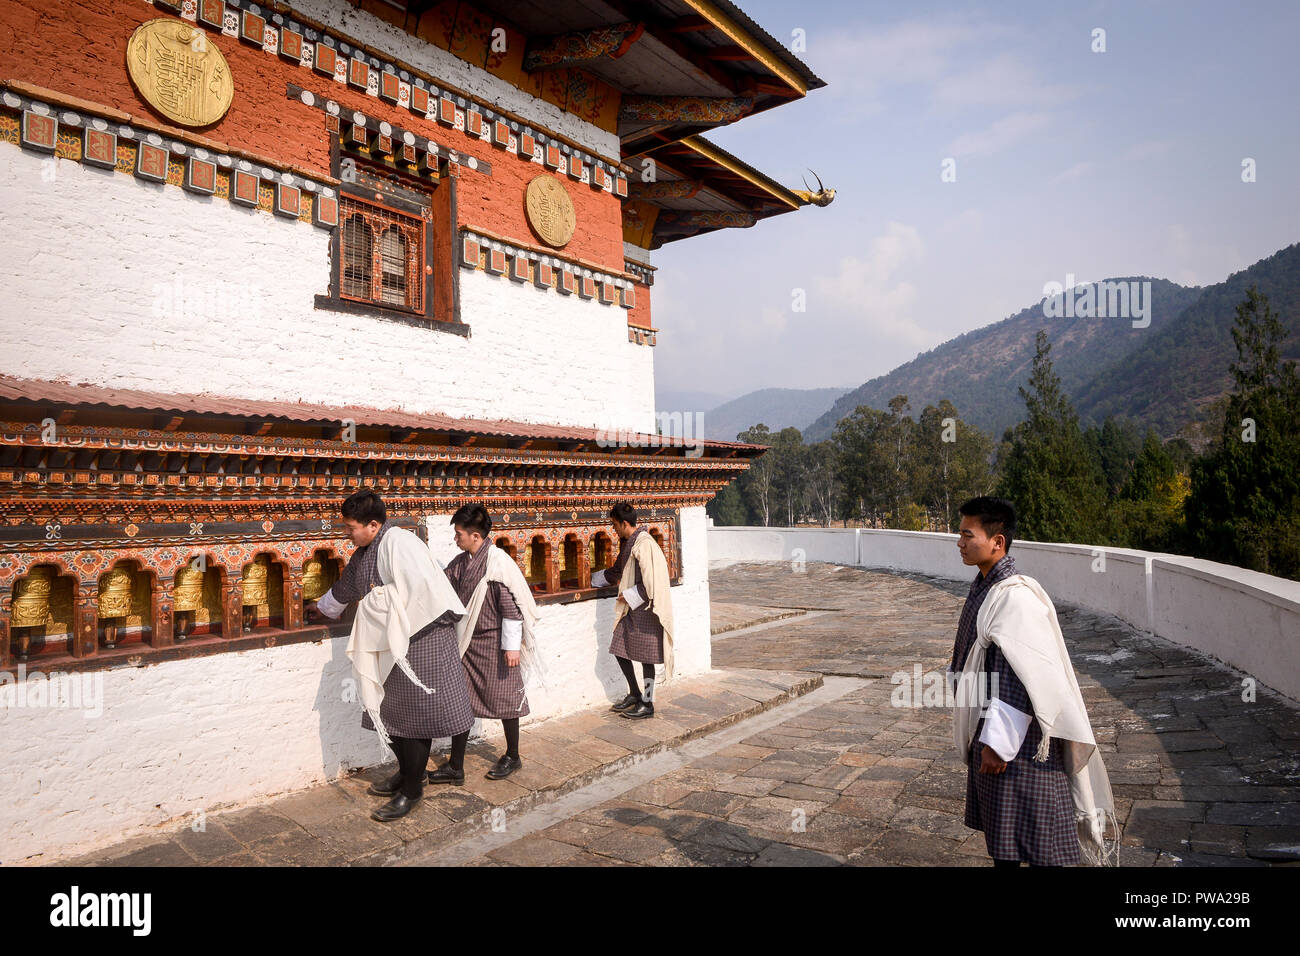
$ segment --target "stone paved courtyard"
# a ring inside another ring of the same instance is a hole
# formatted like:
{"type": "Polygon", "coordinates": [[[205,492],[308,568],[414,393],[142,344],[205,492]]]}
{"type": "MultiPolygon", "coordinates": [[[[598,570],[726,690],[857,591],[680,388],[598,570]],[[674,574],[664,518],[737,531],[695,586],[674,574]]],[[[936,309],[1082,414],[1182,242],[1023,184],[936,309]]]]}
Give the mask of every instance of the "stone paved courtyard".
{"type": "MultiPolygon", "coordinates": [[[[982,835],[962,824],[966,774],[951,743],[951,719],[946,709],[891,707],[895,671],[942,670],[948,661],[966,584],[811,563],[801,575],[784,564],[747,564],[710,572],[712,600],[728,612],[714,627],[732,627],[748,607],[754,621],[769,621],[773,607],[817,608],[802,616],[714,634],[714,667],[771,667],[872,679],[869,683],[646,783],[604,804],[470,861],[486,865],[590,861],[593,855],[637,864],[989,865],[982,835]],[[791,830],[801,816],[804,832],[791,830]]],[[[1254,703],[1242,702],[1241,674],[1166,642],[1141,636],[1120,621],[1061,607],[1060,616],[1124,826],[1123,865],[1249,865],[1300,860],[1300,712],[1293,703],[1261,689],[1254,703]]]]}
{"type": "MultiPolygon", "coordinates": [[[[524,770],[506,782],[480,780],[495,751],[492,741],[476,749],[465,788],[429,789],[419,811],[395,825],[373,824],[365,814],[382,800],[363,794],[368,781],[391,771],[379,769],[212,820],[207,834],[185,832],[148,837],[74,861],[88,863],[595,865],[989,865],[981,835],[962,825],[965,772],[952,745],[947,709],[892,707],[895,672],[944,670],[966,584],[819,564],[795,574],[786,564],[746,564],[711,572],[715,674],[664,689],[656,718],[635,725],[600,710],[524,728],[524,770]]],[[[1300,859],[1300,709],[1261,687],[1254,702],[1242,700],[1242,676],[1210,659],[1138,633],[1116,620],[1062,606],[1058,610],[1124,825],[1123,865],[1284,865],[1300,859]]]]}

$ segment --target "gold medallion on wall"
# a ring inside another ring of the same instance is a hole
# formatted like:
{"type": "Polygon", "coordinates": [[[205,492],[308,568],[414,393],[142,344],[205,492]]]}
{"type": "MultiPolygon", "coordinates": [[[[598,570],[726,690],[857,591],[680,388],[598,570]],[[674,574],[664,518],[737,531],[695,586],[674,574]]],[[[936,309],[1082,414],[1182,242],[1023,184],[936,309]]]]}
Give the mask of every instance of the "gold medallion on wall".
{"type": "Polygon", "coordinates": [[[161,18],[143,23],[133,33],[126,48],[128,73],[138,92],[151,106],[176,123],[191,127],[203,127],[219,121],[230,107],[233,97],[233,78],[224,56],[203,30],[177,20],[161,18]]]}
{"type": "Polygon", "coordinates": [[[574,206],[565,188],[555,177],[543,174],[537,176],[529,182],[526,190],[525,205],[528,222],[536,234],[547,244],[556,248],[564,247],[570,240],[574,232],[576,221],[574,206]]]}

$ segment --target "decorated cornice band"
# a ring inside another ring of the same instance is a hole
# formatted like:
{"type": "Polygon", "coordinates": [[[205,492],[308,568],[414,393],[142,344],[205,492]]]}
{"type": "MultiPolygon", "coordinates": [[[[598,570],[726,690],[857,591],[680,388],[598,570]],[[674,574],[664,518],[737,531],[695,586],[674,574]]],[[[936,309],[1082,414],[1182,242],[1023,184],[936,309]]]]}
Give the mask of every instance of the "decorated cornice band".
{"type": "Polygon", "coordinates": [[[328,130],[343,135],[345,144],[366,146],[380,154],[403,158],[426,172],[436,173],[439,159],[455,163],[490,177],[493,171],[490,164],[471,155],[460,153],[433,140],[358,111],[347,109],[334,100],[326,99],[293,84],[287,84],[286,97],[325,112],[328,130]]]}
{"type": "Polygon", "coordinates": [[[653,286],[655,268],[647,266],[629,259],[625,259],[624,266],[625,272],[633,276],[636,281],[647,286],[653,286]]]}
{"type": "Polygon", "coordinates": [[[508,275],[511,280],[523,283],[531,282],[539,288],[565,295],[575,294],[584,299],[595,299],[605,305],[619,304],[626,309],[635,308],[635,286],[633,278],[593,269],[577,261],[506,240],[471,226],[462,226],[459,260],[462,267],[470,270],[482,268],[491,275],[508,275]]]}
{"type": "Polygon", "coordinates": [[[367,53],[337,35],[312,27],[244,0],[142,0],[152,6],[261,49],[268,54],[332,78],[340,84],[402,108],[433,123],[460,130],[526,160],[568,173],[571,177],[624,199],[628,196],[626,170],[616,161],[604,159],[454,90],[429,77],[424,77],[367,53]]]}
{"type": "Polygon", "coordinates": [[[217,143],[191,134],[174,136],[151,128],[122,112],[60,95],[38,98],[17,89],[27,85],[8,82],[0,98],[0,139],[42,153],[131,174],[142,180],[178,186],[191,193],[228,199],[232,202],[332,229],[338,223],[337,181],[323,177],[311,178],[296,170],[290,171],[268,159],[217,149],[217,143]]]}

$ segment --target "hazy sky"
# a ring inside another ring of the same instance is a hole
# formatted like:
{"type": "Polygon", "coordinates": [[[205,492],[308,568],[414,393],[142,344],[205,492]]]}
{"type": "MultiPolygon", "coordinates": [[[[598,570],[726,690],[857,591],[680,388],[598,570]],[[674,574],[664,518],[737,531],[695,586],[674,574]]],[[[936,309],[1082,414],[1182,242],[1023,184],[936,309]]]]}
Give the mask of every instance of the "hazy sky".
{"type": "Polygon", "coordinates": [[[1044,283],[1146,274],[1192,285],[1209,285],[1300,239],[1300,57],[1300,2],[981,3],[742,0],[741,7],[787,46],[796,27],[806,31],[805,62],[829,84],[805,98],[708,134],[713,141],[795,189],[809,166],[838,193],[833,204],[666,245],[654,254],[653,322],[662,331],[655,349],[658,391],[698,390],[732,397],[760,387],[855,386],[962,332],[1000,320],[1042,298],[1044,283]],[[1255,159],[1257,182],[1242,182],[1242,160],[1255,159]],[[1104,28],[1106,53],[1092,53],[1093,29],[1104,28]],[[942,163],[955,158],[956,182],[941,182],[942,163]],[[806,312],[791,309],[795,288],[806,289],[806,312]]]}

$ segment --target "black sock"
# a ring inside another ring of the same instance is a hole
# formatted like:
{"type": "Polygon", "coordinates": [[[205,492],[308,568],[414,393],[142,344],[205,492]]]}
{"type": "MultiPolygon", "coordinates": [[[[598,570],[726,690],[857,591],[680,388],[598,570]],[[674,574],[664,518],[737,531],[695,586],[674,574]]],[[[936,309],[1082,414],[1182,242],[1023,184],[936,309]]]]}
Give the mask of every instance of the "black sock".
{"type": "Polygon", "coordinates": [[[620,668],[627,681],[630,694],[639,696],[642,688],[638,685],[634,668],[630,659],[616,656],[620,668]]]}
{"type": "Polygon", "coordinates": [[[1021,861],[1017,860],[1002,860],[994,858],[993,863],[995,867],[1019,867],[1021,861]]]}
{"type": "Polygon", "coordinates": [[[519,718],[502,719],[506,742],[506,756],[515,759],[519,758],[520,723],[519,718]]]}
{"type": "Polygon", "coordinates": [[[400,745],[399,755],[402,777],[401,792],[410,799],[418,799],[422,793],[432,739],[406,738],[394,738],[394,742],[400,745]]]}
{"type": "Polygon", "coordinates": [[[463,773],[464,760],[469,734],[468,730],[451,738],[452,742],[451,753],[449,757],[448,766],[457,773],[463,773]]]}

